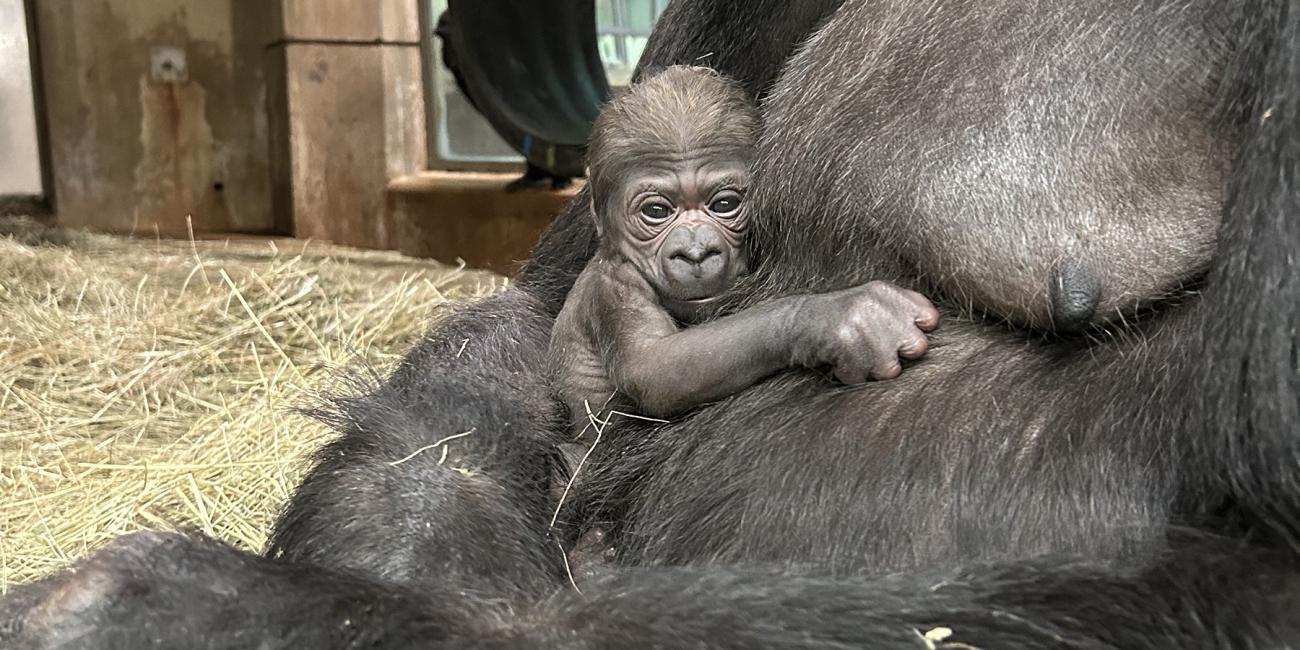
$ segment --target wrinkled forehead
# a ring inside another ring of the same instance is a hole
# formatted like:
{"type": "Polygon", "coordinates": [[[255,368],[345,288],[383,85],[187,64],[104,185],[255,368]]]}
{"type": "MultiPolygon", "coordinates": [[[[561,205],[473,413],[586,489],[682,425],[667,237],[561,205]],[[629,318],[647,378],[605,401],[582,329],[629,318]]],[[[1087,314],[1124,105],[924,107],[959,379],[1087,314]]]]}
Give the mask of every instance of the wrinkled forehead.
{"type": "Polygon", "coordinates": [[[729,177],[732,182],[747,186],[748,171],[756,156],[756,132],[754,121],[743,111],[726,110],[716,104],[702,105],[666,101],[662,102],[628,102],[599,118],[589,155],[595,198],[602,205],[608,200],[618,200],[634,184],[636,192],[646,189],[673,190],[718,182],[718,177],[729,177]]]}
{"type": "Polygon", "coordinates": [[[727,184],[746,190],[749,184],[751,160],[740,155],[717,155],[713,156],[647,156],[626,171],[620,184],[624,193],[656,190],[665,192],[679,190],[685,187],[712,186],[727,184]]]}
{"type": "Polygon", "coordinates": [[[753,143],[743,139],[711,138],[701,138],[690,142],[663,140],[647,140],[630,149],[621,158],[622,166],[639,169],[678,170],[709,168],[726,165],[748,167],[754,163],[755,149],[753,143]]]}

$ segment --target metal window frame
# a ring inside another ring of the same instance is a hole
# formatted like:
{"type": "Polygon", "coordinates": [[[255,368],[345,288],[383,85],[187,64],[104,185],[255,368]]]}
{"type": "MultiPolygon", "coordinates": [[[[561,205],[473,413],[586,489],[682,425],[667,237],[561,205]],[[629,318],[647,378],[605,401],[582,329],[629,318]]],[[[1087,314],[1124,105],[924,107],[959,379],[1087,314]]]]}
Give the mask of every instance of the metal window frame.
{"type": "Polygon", "coordinates": [[[648,6],[652,14],[648,18],[651,26],[651,30],[644,30],[632,27],[630,17],[631,10],[626,0],[610,0],[610,5],[614,15],[612,24],[602,28],[598,28],[598,36],[615,36],[616,51],[620,59],[631,64],[636,64],[628,60],[627,38],[632,37],[639,37],[648,38],[654,24],[668,4],[668,0],[655,0],[648,6]]]}
{"type": "MultiPolygon", "coordinates": [[[[455,81],[442,77],[445,73],[440,60],[440,44],[434,33],[438,16],[433,13],[432,0],[419,0],[418,9],[421,32],[420,42],[426,118],[427,169],[443,171],[521,172],[526,168],[522,156],[516,161],[486,160],[457,160],[443,156],[441,142],[442,117],[445,110],[445,99],[439,90],[442,84],[455,81]]],[[[649,37],[650,31],[630,28],[628,17],[629,8],[625,0],[612,0],[611,7],[614,12],[614,24],[598,33],[614,36],[618,55],[622,60],[627,61],[627,38],[632,37],[649,37]]],[[[669,4],[669,0],[652,0],[650,24],[653,25],[669,4]]]]}
{"type": "Polygon", "coordinates": [[[22,0],[29,55],[29,62],[37,143],[38,163],[42,187],[39,195],[0,195],[0,214],[23,214],[31,216],[48,216],[55,213],[55,190],[50,149],[49,127],[47,114],[44,81],[42,74],[38,26],[36,11],[36,0],[22,0]]]}
{"type": "Polygon", "coordinates": [[[434,171],[454,171],[522,173],[526,167],[522,155],[515,161],[485,160],[458,160],[442,156],[440,135],[442,114],[445,109],[445,100],[439,90],[441,82],[455,80],[443,80],[444,71],[440,59],[440,44],[434,33],[438,16],[433,14],[432,0],[419,0],[418,9],[421,32],[420,44],[426,120],[427,169],[434,171]]]}

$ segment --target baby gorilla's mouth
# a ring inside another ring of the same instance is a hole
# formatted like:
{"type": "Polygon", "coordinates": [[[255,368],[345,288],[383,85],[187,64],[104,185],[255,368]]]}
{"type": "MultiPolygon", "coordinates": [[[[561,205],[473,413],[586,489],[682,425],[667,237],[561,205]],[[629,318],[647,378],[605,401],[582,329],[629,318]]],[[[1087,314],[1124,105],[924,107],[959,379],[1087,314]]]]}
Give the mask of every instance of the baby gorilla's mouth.
{"type": "Polygon", "coordinates": [[[685,295],[673,296],[664,296],[668,298],[684,303],[694,303],[705,302],[717,299],[721,292],[708,291],[697,294],[687,292],[685,295]]]}
{"type": "Polygon", "coordinates": [[[684,303],[697,303],[715,300],[730,286],[731,282],[715,281],[717,282],[705,282],[697,283],[693,286],[680,287],[675,291],[663,292],[662,297],[666,300],[672,300],[684,303]]]}
{"type": "Polygon", "coordinates": [[[719,299],[719,295],[715,294],[696,298],[675,298],[665,295],[661,296],[661,303],[667,312],[682,323],[697,323],[704,319],[712,310],[719,299]]]}

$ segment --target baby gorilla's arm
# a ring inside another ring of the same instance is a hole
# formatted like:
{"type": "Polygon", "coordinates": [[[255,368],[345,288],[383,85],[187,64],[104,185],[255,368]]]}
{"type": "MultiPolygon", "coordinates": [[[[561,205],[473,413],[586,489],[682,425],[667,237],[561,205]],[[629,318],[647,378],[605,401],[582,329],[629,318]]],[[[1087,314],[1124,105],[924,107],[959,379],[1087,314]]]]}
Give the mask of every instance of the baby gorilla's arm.
{"type": "Polygon", "coordinates": [[[831,366],[837,379],[849,384],[865,382],[869,377],[884,379],[895,377],[902,370],[897,357],[915,358],[924,354],[927,344],[924,332],[938,327],[938,311],[921,295],[879,281],[851,289],[827,294],[797,296],[778,299],[699,326],[678,330],[668,315],[652,300],[623,300],[617,309],[609,310],[605,338],[609,345],[610,375],[618,389],[633,399],[645,415],[664,417],[675,415],[701,404],[727,397],[782,369],[795,366],[831,366]]]}

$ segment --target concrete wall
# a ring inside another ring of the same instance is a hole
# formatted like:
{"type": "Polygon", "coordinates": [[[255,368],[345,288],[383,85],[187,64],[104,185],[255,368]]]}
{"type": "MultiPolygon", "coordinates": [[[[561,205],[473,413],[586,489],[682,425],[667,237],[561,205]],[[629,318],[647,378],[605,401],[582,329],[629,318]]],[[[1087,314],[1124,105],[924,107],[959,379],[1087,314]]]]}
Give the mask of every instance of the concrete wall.
{"type": "Polygon", "coordinates": [[[506,185],[517,178],[517,174],[495,173],[440,172],[434,171],[398,179],[389,185],[388,206],[392,246],[407,255],[433,258],[451,265],[462,259],[469,267],[489,269],[507,275],[513,275],[555,216],[576,194],[585,181],[579,180],[567,189],[506,192],[506,185]]]}
{"type": "Polygon", "coordinates": [[[40,0],[36,4],[58,219],[65,224],[107,230],[183,234],[190,214],[196,231],[288,234],[369,247],[389,246],[383,195],[388,180],[423,169],[427,160],[417,0],[40,0]],[[159,78],[151,69],[151,52],[160,46],[184,50],[187,73],[159,78]]]}
{"type": "Polygon", "coordinates": [[[43,193],[38,143],[26,17],[22,0],[0,0],[0,195],[39,195],[43,193]]]}
{"type": "Polygon", "coordinates": [[[427,160],[418,0],[277,0],[284,35],[268,52],[271,73],[272,169],[277,214],[291,222],[294,236],[372,248],[387,248],[393,245],[385,205],[385,189],[389,180],[424,169],[427,160]]]}
{"type": "Polygon", "coordinates": [[[221,232],[270,232],[274,228],[268,160],[269,145],[263,55],[272,14],[267,0],[40,0],[36,5],[57,214],[61,223],[113,231],[185,233],[187,215],[192,215],[195,230],[221,232]],[[180,48],[185,52],[188,74],[178,81],[161,81],[151,76],[151,49],[160,46],[180,48]]]}

